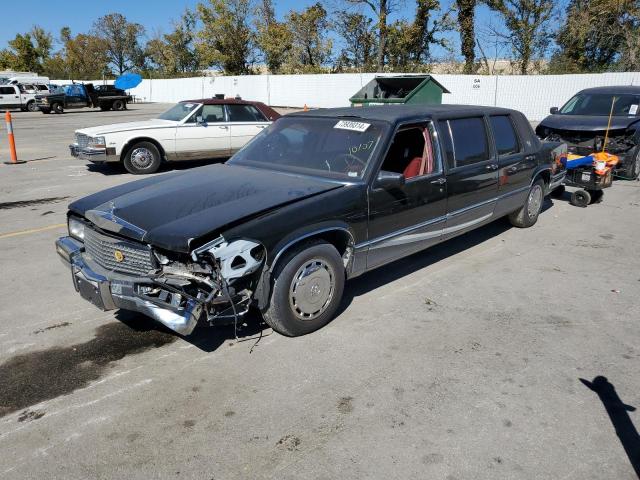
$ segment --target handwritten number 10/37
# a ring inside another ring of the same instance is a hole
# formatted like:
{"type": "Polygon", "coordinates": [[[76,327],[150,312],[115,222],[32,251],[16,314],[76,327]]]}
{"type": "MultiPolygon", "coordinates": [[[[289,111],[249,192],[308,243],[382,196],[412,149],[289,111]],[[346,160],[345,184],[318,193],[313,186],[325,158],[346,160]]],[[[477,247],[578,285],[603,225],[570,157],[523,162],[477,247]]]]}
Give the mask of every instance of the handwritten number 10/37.
{"type": "Polygon", "coordinates": [[[368,142],[359,144],[360,145],[353,146],[348,149],[349,153],[353,155],[361,151],[367,150],[371,149],[374,143],[374,141],[373,140],[368,142]]]}

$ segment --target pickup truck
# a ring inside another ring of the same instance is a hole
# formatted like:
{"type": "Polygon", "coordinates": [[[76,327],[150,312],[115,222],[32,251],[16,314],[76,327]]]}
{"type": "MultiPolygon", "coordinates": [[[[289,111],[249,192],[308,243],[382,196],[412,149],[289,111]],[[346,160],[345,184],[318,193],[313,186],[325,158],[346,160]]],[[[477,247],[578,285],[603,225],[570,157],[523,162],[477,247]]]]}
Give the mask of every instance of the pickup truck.
{"type": "MultiPolygon", "coordinates": [[[[422,106],[396,106],[329,109],[291,114],[278,119],[225,163],[151,177],[110,188],[71,203],[68,214],[68,235],[57,240],[57,252],[70,269],[74,287],[83,298],[104,310],[125,309],[146,314],[180,334],[189,335],[200,320],[215,325],[239,319],[254,305],[273,329],[287,336],[304,335],[325,325],[337,314],[347,280],[506,216],[515,227],[531,227],[537,222],[546,195],[563,182],[565,172],[557,156],[567,149],[565,144],[540,142],[522,113],[504,108],[452,105],[422,106]]],[[[465,303],[465,292],[458,292],[459,301],[465,303]]]]}
{"type": "Polygon", "coordinates": [[[0,110],[20,109],[24,111],[32,111],[30,112],[38,111],[36,104],[36,93],[29,93],[23,89],[20,85],[12,84],[5,84],[0,86],[0,110]]]}
{"type": "Polygon", "coordinates": [[[53,93],[46,95],[38,95],[36,98],[37,106],[42,113],[47,114],[52,112],[60,114],[66,109],[85,108],[99,108],[103,111],[112,110],[126,110],[127,103],[131,101],[131,96],[121,89],[113,89],[97,91],[91,83],[86,84],[72,84],[63,86],[53,93]]]}

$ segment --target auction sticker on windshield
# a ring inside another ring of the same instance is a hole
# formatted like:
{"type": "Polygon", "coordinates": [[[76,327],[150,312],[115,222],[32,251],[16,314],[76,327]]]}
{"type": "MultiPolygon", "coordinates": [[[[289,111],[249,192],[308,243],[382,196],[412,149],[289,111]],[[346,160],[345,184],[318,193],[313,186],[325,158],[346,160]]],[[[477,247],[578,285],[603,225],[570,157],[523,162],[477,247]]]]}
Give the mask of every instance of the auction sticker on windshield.
{"type": "Polygon", "coordinates": [[[339,129],[355,131],[360,132],[365,132],[371,124],[361,122],[347,121],[339,121],[333,128],[339,129]]]}

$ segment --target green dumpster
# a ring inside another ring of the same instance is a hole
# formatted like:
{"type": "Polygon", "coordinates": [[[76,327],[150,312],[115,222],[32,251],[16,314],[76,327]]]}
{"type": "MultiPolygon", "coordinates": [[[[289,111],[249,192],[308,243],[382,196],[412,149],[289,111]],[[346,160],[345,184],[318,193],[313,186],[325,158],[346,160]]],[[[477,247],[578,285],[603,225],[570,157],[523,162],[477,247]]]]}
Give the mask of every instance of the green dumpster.
{"type": "Polygon", "coordinates": [[[350,98],[351,106],[358,106],[396,104],[442,104],[442,93],[451,93],[430,75],[402,75],[404,76],[376,77],[368,83],[354,95],[350,98]]]}

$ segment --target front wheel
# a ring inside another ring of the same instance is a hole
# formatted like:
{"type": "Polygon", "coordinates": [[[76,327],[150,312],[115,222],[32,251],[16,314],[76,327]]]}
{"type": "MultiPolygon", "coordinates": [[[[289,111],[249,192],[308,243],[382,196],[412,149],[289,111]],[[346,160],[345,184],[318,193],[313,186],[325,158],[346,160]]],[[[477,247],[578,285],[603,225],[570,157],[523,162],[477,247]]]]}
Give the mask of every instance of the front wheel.
{"type": "Polygon", "coordinates": [[[133,145],[126,154],[123,162],[126,169],[130,173],[138,175],[155,173],[159,169],[161,162],[161,156],[159,150],[153,143],[147,142],[140,142],[133,145]]]}
{"type": "Polygon", "coordinates": [[[625,170],[625,177],[630,180],[636,180],[640,175],[640,147],[637,147],[633,158],[629,163],[625,170]]]}
{"type": "Polygon", "coordinates": [[[274,274],[274,282],[269,305],[263,313],[264,321],[278,333],[292,337],[310,333],[324,326],[332,320],[340,304],[344,289],[345,279],[345,272],[341,256],[333,245],[323,241],[303,244],[289,251],[279,263],[274,274]]]}
{"type": "Polygon", "coordinates": [[[585,208],[591,203],[592,199],[591,195],[588,191],[584,190],[577,190],[572,193],[570,201],[571,204],[578,207],[585,208]]]}
{"type": "Polygon", "coordinates": [[[51,109],[54,113],[59,114],[60,114],[64,113],[64,109],[61,103],[56,102],[51,105],[51,109]]]}
{"type": "Polygon", "coordinates": [[[509,215],[509,219],[512,225],[521,228],[527,228],[532,226],[537,222],[542,206],[544,199],[544,193],[545,185],[544,181],[540,179],[533,183],[530,189],[524,204],[521,208],[509,215]]]}

